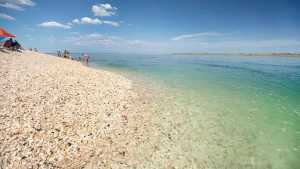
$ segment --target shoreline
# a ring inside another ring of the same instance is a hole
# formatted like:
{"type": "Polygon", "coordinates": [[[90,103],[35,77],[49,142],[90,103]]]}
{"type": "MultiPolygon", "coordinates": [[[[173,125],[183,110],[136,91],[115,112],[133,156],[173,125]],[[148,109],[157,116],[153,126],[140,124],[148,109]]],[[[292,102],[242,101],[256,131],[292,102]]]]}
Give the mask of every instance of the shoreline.
{"type": "MultiPolygon", "coordinates": [[[[224,91],[217,89],[206,93],[205,89],[211,89],[204,84],[196,93],[194,88],[178,88],[152,76],[142,76],[146,74],[118,69],[94,66],[88,67],[76,61],[38,53],[26,51],[22,53],[13,52],[6,54],[0,52],[0,85],[2,89],[0,93],[0,168],[126,168],[226,168],[230,167],[245,168],[265,168],[269,166],[276,168],[287,168],[287,162],[293,162],[292,157],[279,160],[280,154],[275,151],[270,156],[268,149],[279,148],[283,149],[292,146],[292,142],[274,142],[273,146],[268,147],[268,140],[263,139],[272,135],[256,133],[256,126],[264,125],[263,119],[269,111],[253,111],[253,117],[256,121],[249,121],[247,110],[251,110],[253,103],[248,107],[241,107],[245,112],[240,113],[239,108],[231,110],[214,104],[214,99],[211,92],[224,91]],[[266,160],[261,160],[262,155],[266,160]],[[213,102],[210,106],[209,102],[213,102]]],[[[237,96],[227,101],[223,99],[217,100],[224,105],[244,105],[237,96]]],[[[265,127],[261,132],[270,134],[271,128],[265,127]]],[[[235,95],[226,94],[221,96],[235,96],[235,95]]]]}
{"type": "Polygon", "coordinates": [[[2,88],[0,95],[0,132],[1,138],[0,148],[1,166],[5,168],[40,167],[68,168],[95,167],[111,167],[118,166],[122,168],[129,168],[140,166],[147,156],[142,147],[148,147],[147,151],[153,151],[151,147],[150,136],[153,132],[151,125],[152,116],[147,99],[143,95],[143,91],[139,93],[130,80],[120,75],[104,70],[87,67],[78,62],[35,52],[25,51],[21,53],[12,52],[6,53],[1,52],[0,63],[0,84],[2,88]]]}

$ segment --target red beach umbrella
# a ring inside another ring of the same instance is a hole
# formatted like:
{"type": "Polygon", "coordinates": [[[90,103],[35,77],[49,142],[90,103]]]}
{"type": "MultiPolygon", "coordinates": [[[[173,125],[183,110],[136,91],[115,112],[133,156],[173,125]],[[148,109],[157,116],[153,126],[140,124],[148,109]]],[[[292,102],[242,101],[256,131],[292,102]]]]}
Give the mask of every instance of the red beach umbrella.
{"type": "Polygon", "coordinates": [[[5,29],[0,27],[0,37],[16,37],[16,36],[12,34],[7,32],[5,29]]]}

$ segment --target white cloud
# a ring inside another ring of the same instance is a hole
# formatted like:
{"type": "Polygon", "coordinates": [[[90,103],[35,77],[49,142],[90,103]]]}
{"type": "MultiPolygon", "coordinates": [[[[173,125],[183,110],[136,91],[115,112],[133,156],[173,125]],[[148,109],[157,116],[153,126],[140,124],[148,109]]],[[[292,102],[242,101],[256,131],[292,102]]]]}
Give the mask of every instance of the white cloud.
{"type": "MultiPolygon", "coordinates": [[[[120,26],[120,22],[114,21],[105,20],[101,20],[97,18],[93,18],[95,19],[88,17],[83,17],[80,19],[79,17],[79,19],[77,18],[72,20],[72,24],[88,24],[99,25],[104,24],[109,25],[114,27],[118,27],[120,26]]],[[[107,3],[105,4],[101,4],[93,5],[91,9],[95,16],[102,17],[107,16],[111,16],[116,14],[116,12],[117,8],[112,6],[112,5],[107,3]]]]}
{"type": "Polygon", "coordinates": [[[55,21],[47,21],[49,22],[44,22],[40,24],[38,24],[38,26],[48,28],[56,28],[54,27],[58,28],[69,29],[72,27],[69,25],[65,25],[55,21]]]}
{"type": "Polygon", "coordinates": [[[9,3],[3,3],[5,4],[0,4],[1,7],[4,7],[10,9],[22,11],[25,10],[23,8],[17,5],[9,3]]]}
{"type": "Polygon", "coordinates": [[[107,24],[115,27],[119,27],[120,26],[118,22],[112,21],[103,21],[104,24],[107,24]]]}
{"type": "Polygon", "coordinates": [[[6,14],[2,13],[0,13],[0,18],[7,20],[15,20],[15,18],[6,14]]]}
{"type": "Polygon", "coordinates": [[[105,24],[110,25],[116,27],[120,26],[118,22],[105,20],[103,21],[97,18],[93,19],[88,17],[82,17],[81,19],[77,19],[77,18],[72,20],[72,23],[77,24],[91,24],[96,25],[105,24]]]}
{"type": "Polygon", "coordinates": [[[173,38],[171,39],[174,41],[184,40],[188,40],[197,38],[205,36],[218,36],[223,35],[223,33],[213,32],[202,32],[202,33],[186,34],[180,35],[173,38]]]}
{"type": "Polygon", "coordinates": [[[26,6],[33,6],[36,4],[31,0],[0,0],[0,6],[3,7],[15,10],[19,10],[20,11],[25,10],[21,7],[26,6]]]}
{"type": "Polygon", "coordinates": [[[77,19],[73,19],[72,22],[73,23],[79,24],[80,22],[80,20],[76,18],[77,19]]]}
{"type": "Polygon", "coordinates": [[[4,0],[4,1],[19,5],[33,6],[36,4],[31,0],[4,0]]]}
{"type": "Polygon", "coordinates": [[[93,5],[91,9],[95,16],[99,16],[101,17],[108,16],[112,16],[116,14],[116,12],[117,8],[112,6],[111,5],[106,3],[107,4],[103,4],[93,5]]]}
{"type": "Polygon", "coordinates": [[[77,19],[73,19],[72,23],[77,24],[95,24],[93,25],[99,24],[103,24],[103,22],[97,18],[93,19],[88,17],[82,17],[80,20],[76,18],[77,19]]]}
{"type": "Polygon", "coordinates": [[[92,19],[88,17],[85,17],[81,18],[81,23],[84,24],[102,24],[103,22],[97,18],[93,19],[92,19]]]}

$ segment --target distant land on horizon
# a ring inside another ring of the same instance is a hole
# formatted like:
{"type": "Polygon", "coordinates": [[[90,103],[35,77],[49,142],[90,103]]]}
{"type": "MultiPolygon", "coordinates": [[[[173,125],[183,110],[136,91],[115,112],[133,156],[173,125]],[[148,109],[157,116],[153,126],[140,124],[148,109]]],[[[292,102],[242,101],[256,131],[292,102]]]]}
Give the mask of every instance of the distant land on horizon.
{"type": "Polygon", "coordinates": [[[218,53],[202,52],[190,52],[188,53],[170,53],[173,55],[233,55],[250,56],[291,56],[300,57],[300,53],[283,52],[263,52],[247,53],[218,53]]]}

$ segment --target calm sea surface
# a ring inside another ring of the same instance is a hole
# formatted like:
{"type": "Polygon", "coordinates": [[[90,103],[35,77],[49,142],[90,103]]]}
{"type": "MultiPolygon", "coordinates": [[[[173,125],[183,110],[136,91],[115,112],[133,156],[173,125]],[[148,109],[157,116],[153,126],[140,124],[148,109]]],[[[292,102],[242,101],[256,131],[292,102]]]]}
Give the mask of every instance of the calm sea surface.
{"type": "Polygon", "coordinates": [[[163,55],[140,55],[91,53],[90,66],[125,72],[143,77],[155,84],[162,84],[169,89],[168,99],[161,106],[162,113],[177,114],[179,109],[184,122],[178,128],[176,143],[179,148],[177,154],[183,157],[192,159],[194,164],[200,163],[208,159],[214,162],[215,168],[235,166],[242,168],[263,168],[296,169],[300,168],[300,58],[285,57],[245,56],[185,56],[163,55]],[[207,151],[208,157],[203,157],[203,151],[207,151]]]}

